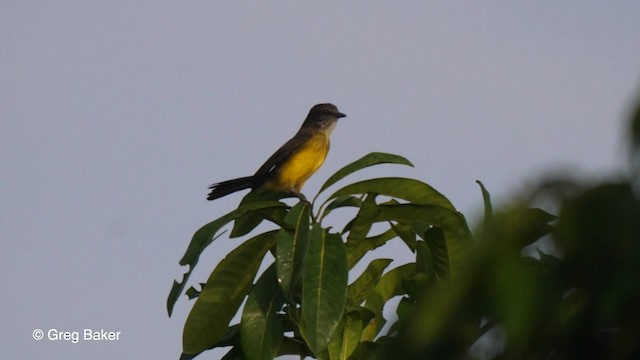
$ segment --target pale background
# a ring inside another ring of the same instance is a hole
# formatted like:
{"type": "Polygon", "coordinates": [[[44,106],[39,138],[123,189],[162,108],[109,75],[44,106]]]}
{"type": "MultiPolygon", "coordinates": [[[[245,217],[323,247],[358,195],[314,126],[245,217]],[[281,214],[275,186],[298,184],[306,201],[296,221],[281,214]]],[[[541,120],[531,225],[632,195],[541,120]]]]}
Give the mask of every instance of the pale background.
{"type": "MultiPolygon", "coordinates": [[[[33,1],[3,0],[0,5],[0,251],[0,334],[4,359],[88,359],[179,358],[183,323],[192,304],[181,297],[170,320],[164,304],[172,281],[184,272],[177,263],[195,229],[237,206],[241,194],[210,202],[204,201],[209,183],[250,174],[296,131],[311,105],[328,100],[349,116],[337,125],[327,163],[303,189],[312,197],[323,181],[339,167],[373,150],[402,154],[414,162],[415,169],[387,165],[364,172],[363,176],[407,176],[422,179],[446,194],[474,223],[481,208],[481,195],[474,180],[482,179],[498,203],[526,188],[550,170],[573,169],[586,178],[619,171],[625,163],[622,141],[623,122],[640,84],[640,2],[567,1],[557,4],[498,2],[417,2],[398,5],[369,1],[306,3],[277,1],[238,5],[212,1],[33,1]],[[122,331],[118,342],[59,342],[31,339],[35,328],[80,331],[84,328],[122,331]]],[[[220,238],[204,255],[191,281],[203,281],[219,259],[242,240],[220,238]]],[[[403,247],[390,247],[383,255],[400,258],[393,267],[411,258],[403,247]]],[[[217,359],[225,352],[211,352],[202,358],[217,359]]]]}

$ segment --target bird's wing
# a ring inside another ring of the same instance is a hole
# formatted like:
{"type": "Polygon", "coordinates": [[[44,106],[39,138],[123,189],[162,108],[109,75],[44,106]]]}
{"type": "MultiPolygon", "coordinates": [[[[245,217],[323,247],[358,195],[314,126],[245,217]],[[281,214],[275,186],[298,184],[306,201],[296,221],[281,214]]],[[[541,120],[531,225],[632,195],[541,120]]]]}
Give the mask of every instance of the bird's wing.
{"type": "Polygon", "coordinates": [[[300,148],[304,143],[310,139],[311,135],[304,133],[298,133],[277,150],[257,171],[254,176],[254,184],[258,186],[261,185],[285,163],[290,158],[292,154],[300,148]]]}

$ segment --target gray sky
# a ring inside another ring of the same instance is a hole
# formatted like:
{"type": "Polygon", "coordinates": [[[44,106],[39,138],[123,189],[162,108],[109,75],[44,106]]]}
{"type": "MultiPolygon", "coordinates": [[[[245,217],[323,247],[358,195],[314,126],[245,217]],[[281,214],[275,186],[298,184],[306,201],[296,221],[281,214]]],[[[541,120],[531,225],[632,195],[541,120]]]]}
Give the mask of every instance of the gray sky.
{"type": "MultiPolygon", "coordinates": [[[[549,169],[576,169],[588,177],[619,170],[625,161],[620,143],[624,118],[637,91],[640,77],[640,2],[567,1],[557,4],[498,2],[420,2],[391,6],[382,2],[360,1],[314,4],[267,2],[244,5],[207,1],[5,1],[0,5],[0,159],[2,164],[0,218],[0,331],[5,357],[14,359],[113,358],[177,358],[181,350],[181,330],[192,303],[181,297],[172,318],[167,318],[165,300],[173,280],[184,272],[177,264],[196,228],[236,207],[241,194],[208,203],[205,199],[209,183],[252,174],[263,161],[296,131],[312,104],[332,101],[347,115],[333,134],[331,152],[323,168],[305,185],[304,193],[312,197],[323,181],[339,167],[373,150],[408,156],[416,168],[385,166],[363,172],[363,176],[406,176],[421,179],[445,193],[472,223],[482,203],[475,179],[481,179],[498,202],[528,186],[549,169]],[[31,333],[35,330],[81,331],[85,328],[122,332],[119,341],[85,342],[34,340],[31,333]]],[[[191,280],[203,282],[219,259],[242,240],[220,238],[207,250],[191,280]]],[[[382,256],[398,257],[394,267],[411,258],[404,248],[391,246],[382,256]]],[[[220,351],[201,358],[219,358],[220,351]]]]}

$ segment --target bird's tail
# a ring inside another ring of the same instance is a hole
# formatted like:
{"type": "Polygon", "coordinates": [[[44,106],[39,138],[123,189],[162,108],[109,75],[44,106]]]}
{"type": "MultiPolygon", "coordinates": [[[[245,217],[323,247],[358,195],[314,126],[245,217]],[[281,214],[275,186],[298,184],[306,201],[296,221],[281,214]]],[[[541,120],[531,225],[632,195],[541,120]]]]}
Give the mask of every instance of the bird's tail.
{"type": "Polygon", "coordinates": [[[213,200],[241,190],[251,188],[253,185],[253,176],[245,177],[234,179],[212,184],[209,188],[211,191],[208,196],[206,200],[213,200]]]}

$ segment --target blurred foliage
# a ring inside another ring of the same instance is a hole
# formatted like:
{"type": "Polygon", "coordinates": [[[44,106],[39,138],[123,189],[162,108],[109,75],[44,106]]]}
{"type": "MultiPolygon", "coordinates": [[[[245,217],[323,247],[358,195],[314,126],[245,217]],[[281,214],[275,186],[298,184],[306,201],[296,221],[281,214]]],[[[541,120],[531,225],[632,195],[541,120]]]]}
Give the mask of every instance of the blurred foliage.
{"type": "Polygon", "coordinates": [[[640,302],[640,203],[638,199],[638,185],[640,102],[630,118],[630,128],[632,153],[628,177],[588,185],[563,178],[545,182],[516,204],[493,215],[489,193],[481,184],[485,202],[485,221],[476,232],[470,250],[469,265],[458,281],[443,281],[426,288],[418,297],[407,296],[413,306],[410,312],[399,311],[400,331],[381,349],[367,352],[363,359],[633,359],[640,359],[640,311],[636,310],[640,302]],[[537,203],[553,204],[558,210],[557,219],[533,206],[537,203]],[[541,252],[541,247],[550,249],[549,253],[541,252]]]}
{"type": "Polygon", "coordinates": [[[633,309],[640,304],[640,205],[629,183],[607,183],[583,189],[576,195],[561,200],[561,210],[555,222],[549,214],[522,205],[494,215],[492,220],[484,225],[472,246],[470,264],[458,281],[439,282],[416,297],[409,296],[415,309],[405,315],[399,311],[401,329],[397,338],[378,358],[435,359],[481,358],[486,359],[562,359],[573,358],[608,359],[635,359],[640,353],[640,313],[633,309]],[[554,255],[537,250],[533,255],[530,247],[522,249],[542,237],[554,255]],[[498,331],[500,339],[491,341],[481,337],[489,331],[498,331]],[[483,342],[488,351],[479,351],[483,342]]]}
{"type": "MultiPolygon", "coordinates": [[[[628,178],[586,186],[571,180],[550,181],[496,212],[488,189],[478,181],[485,207],[484,219],[472,233],[465,219],[446,197],[425,183],[409,178],[381,178],[362,181],[339,188],[315,209],[320,194],[349,175],[366,167],[388,163],[411,165],[409,161],[394,154],[372,153],[346,166],[329,178],[311,203],[299,202],[292,207],[281,200],[291,194],[255,191],[248,194],[237,209],[198,229],[179,264],[190,265],[181,282],[175,282],[166,303],[170,314],[180,294],[196,300],[184,326],[182,359],[191,359],[211,348],[230,347],[225,359],[270,359],[285,354],[322,359],[633,359],[640,358],[640,276],[640,204],[638,200],[637,151],[632,151],[628,178]],[[204,285],[184,289],[202,251],[223,234],[225,225],[234,222],[230,237],[249,236],[265,219],[275,225],[275,229],[251,236],[219,262],[204,285]],[[392,259],[373,259],[358,276],[349,272],[366,254],[391,240],[403,243],[416,256],[413,262],[392,265],[392,259]],[[354,208],[355,214],[339,232],[322,225],[326,215],[339,208],[354,208]],[[400,297],[392,324],[382,315],[386,303],[400,297]],[[268,251],[274,255],[274,262],[260,275],[258,269],[268,251]],[[557,217],[539,208],[542,203],[557,209],[557,217]],[[244,303],[239,324],[229,324],[244,303]]],[[[640,106],[630,121],[631,148],[638,148],[640,106]]]]}

